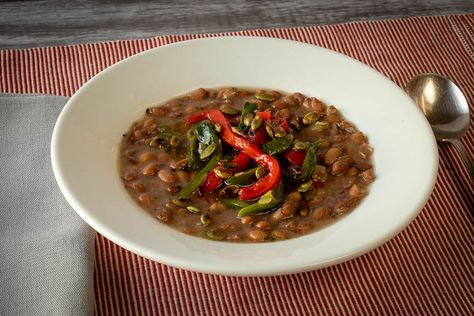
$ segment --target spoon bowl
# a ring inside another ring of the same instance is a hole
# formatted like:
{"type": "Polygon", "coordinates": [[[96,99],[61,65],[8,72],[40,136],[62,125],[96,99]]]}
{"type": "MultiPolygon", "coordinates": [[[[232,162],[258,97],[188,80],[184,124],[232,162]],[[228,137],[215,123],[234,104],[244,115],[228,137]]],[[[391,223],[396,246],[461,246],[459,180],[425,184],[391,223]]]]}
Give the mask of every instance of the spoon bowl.
{"type": "Polygon", "coordinates": [[[430,124],[437,140],[442,141],[448,141],[454,145],[471,176],[471,180],[474,179],[474,168],[471,160],[459,139],[467,133],[469,127],[470,119],[469,107],[466,98],[458,86],[448,79],[440,75],[427,73],[429,74],[421,74],[412,79],[406,86],[406,92],[411,97],[424,113],[430,124]]]}

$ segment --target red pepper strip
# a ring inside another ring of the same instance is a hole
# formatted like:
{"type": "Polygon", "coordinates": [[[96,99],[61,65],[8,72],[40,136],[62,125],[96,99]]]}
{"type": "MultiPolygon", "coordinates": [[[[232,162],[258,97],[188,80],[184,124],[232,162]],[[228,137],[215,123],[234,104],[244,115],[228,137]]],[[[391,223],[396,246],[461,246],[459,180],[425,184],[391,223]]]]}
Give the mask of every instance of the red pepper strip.
{"type": "Polygon", "coordinates": [[[290,150],[284,153],[285,158],[291,163],[291,164],[301,166],[304,160],[306,155],[306,151],[304,150],[290,150]]]}
{"type": "Polygon", "coordinates": [[[271,118],[271,112],[267,111],[258,111],[257,113],[256,111],[256,116],[258,115],[260,117],[265,121],[269,121],[271,118]]]}
{"type": "Polygon", "coordinates": [[[206,118],[210,120],[215,124],[221,125],[222,129],[220,133],[221,139],[236,149],[245,153],[258,163],[264,166],[268,170],[268,174],[252,185],[241,189],[239,193],[240,200],[248,200],[257,198],[264,194],[278,185],[281,177],[281,171],[277,160],[269,155],[262,152],[256,144],[252,144],[243,138],[238,136],[231,131],[230,125],[220,110],[208,110],[198,114],[192,115],[187,118],[187,123],[190,124],[197,122],[206,118]]]}
{"type": "MultiPolygon", "coordinates": [[[[289,125],[286,119],[285,119],[277,117],[273,119],[276,121],[277,125],[281,126],[285,131],[288,131],[289,129],[289,125]]],[[[268,111],[259,111],[261,112],[257,112],[256,115],[260,116],[265,122],[267,122],[271,120],[271,113],[268,111]]]]}
{"type": "MultiPolygon", "coordinates": [[[[208,175],[203,185],[203,193],[207,194],[214,191],[216,189],[222,184],[223,180],[217,176],[213,169],[208,175]]],[[[242,171],[246,170],[248,166],[252,159],[248,155],[241,151],[234,157],[233,161],[236,165],[234,168],[234,173],[242,172],[242,171]]],[[[265,136],[265,132],[263,128],[259,128],[254,134],[249,136],[249,141],[257,145],[261,145],[263,143],[265,136]]]]}

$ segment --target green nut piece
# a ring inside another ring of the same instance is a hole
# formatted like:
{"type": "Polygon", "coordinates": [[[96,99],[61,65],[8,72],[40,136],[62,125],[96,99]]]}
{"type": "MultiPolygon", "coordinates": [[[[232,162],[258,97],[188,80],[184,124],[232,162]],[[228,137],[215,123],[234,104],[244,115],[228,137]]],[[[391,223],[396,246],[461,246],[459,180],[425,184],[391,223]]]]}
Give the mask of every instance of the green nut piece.
{"type": "Polygon", "coordinates": [[[232,170],[228,168],[222,167],[217,167],[219,168],[215,168],[214,171],[217,177],[221,178],[222,179],[226,179],[231,177],[232,175],[232,170]]]}
{"type": "Polygon", "coordinates": [[[268,124],[266,124],[265,127],[265,129],[268,135],[272,138],[276,137],[274,135],[274,133],[272,127],[268,124]]]}
{"type": "Polygon", "coordinates": [[[318,132],[322,132],[328,128],[329,127],[329,123],[328,122],[318,121],[313,124],[311,128],[316,131],[318,132]]]}
{"type": "Polygon", "coordinates": [[[232,132],[233,132],[238,135],[242,137],[245,137],[246,139],[247,135],[247,134],[244,133],[240,128],[236,127],[232,126],[234,127],[231,127],[232,132]]]}
{"type": "Polygon", "coordinates": [[[256,169],[255,171],[255,175],[257,179],[259,179],[263,178],[266,174],[266,172],[263,166],[259,165],[256,169]]]}
{"type": "Polygon", "coordinates": [[[215,123],[217,124],[214,124],[214,130],[218,133],[220,133],[222,129],[222,127],[219,123],[215,123]]]}
{"type": "Polygon", "coordinates": [[[251,113],[247,113],[244,117],[243,122],[245,126],[249,126],[251,125],[253,118],[254,120],[254,115],[251,113]]]}
{"type": "Polygon", "coordinates": [[[227,103],[221,106],[221,111],[226,114],[231,115],[235,115],[240,113],[240,110],[237,109],[231,106],[231,105],[227,103]]]}
{"type": "Polygon", "coordinates": [[[207,214],[203,214],[200,216],[200,220],[203,226],[207,226],[211,223],[211,219],[209,215],[207,214]]]}
{"type": "Polygon", "coordinates": [[[290,118],[289,124],[293,129],[297,131],[301,130],[302,126],[301,124],[301,120],[299,116],[294,116],[291,120],[290,118]]]}
{"type": "Polygon", "coordinates": [[[173,148],[177,148],[179,146],[180,142],[181,142],[179,137],[173,135],[170,140],[170,144],[173,148]]]}
{"type": "Polygon", "coordinates": [[[275,138],[281,138],[286,136],[287,134],[286,132],[282,127],[278,126],[273,129],[275,138]]]}
{"type": "Polygon", "coordinates": [[[178,206],[185,206],[189,205],[190,201],[191,200],[185,199],[174,199],[170,201],[172,202],[172,203],[178,206]]]}
{"type": "Polygon", "coordinates": [[[303,118],[303,124],[308,125],[309,125],[315,122],[319,119],[319,113],[315,111],[314,111],[306,114],[303,118]]]}
{"type": "Polygon", "coordinates": [[[252,121],[250,126],[251,130],[257,130],[262,125],[263,119],[259,116],[257,115],[252,121]]]}
{"type": "Polygon", "coordinates": [[[298,141],[294,143],[293,149],[298,150],[306,150],[307,148],[307,144],[303,142],[298,141]]]}
{"type": "Polygon", "coordinates": [[[203,160],[207,158],[213,154],[217,147],[217,145],[218,144],[214,143],[209,145],[201,152],[200,157],[200,159],[203,160]]]}
{"type": "Polygon", "coordinates": [[[306,192],[312,189],[313,185],[313,180],[309,180],[303,183],[298,186],[298,191],[301,192],[306,192]]]}
{"type": "Polygon", "coordinates": [[[258,93],[255,95],[255,99],[256,98],[263,101],[273,101],[277,98],[275,96],[269,93],[261,92],[263,93],[258,93]]]}
{"type": "Polygon", "coordinates": [[[190,213],[197,214],[201,212],[202,211],[198,208],[194,206],[190,205],[186,207],[186,208],[190,213]]]}
{"type": "Polygon", "coordinates": [[[214,229],[210,229],[212,230],[208,230],[206,234],[209,239],[216,240],[224,240],[226,236],[225,235],[222,231],[214,229]]]}

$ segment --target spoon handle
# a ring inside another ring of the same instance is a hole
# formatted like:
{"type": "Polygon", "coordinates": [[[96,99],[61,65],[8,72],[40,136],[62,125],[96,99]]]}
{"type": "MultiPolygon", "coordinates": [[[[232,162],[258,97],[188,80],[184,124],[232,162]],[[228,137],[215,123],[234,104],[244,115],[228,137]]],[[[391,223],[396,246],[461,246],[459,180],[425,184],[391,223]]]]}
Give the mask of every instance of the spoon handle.
{"type": "Polygon", "coordinates": [[[467,153],[466,149],[458,139],[449,139],[449,142],[451,142],[457,150],[463,162],[471,177],[471,180],[474,181],[474,166],[470,158],[467,153]]]}

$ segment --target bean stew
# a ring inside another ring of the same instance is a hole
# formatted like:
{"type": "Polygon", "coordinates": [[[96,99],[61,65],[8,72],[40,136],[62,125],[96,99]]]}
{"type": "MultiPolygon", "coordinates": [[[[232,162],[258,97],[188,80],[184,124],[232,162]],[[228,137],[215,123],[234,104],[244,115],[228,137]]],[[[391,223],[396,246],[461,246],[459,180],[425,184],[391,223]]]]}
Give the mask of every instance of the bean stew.
{"type": "Polygon", "coordinates": [[[334,105],[326,105],[315,97],[306,97],[300,93],[286,94],[276,91],[255,90],[235,88],[209,89],[201,88],[161,105],[148,108],[144,116],[132,125],[123,138],[120,150],[119,164],[120,174],[126,189],[136,202],[158,220],[185,233],[214,240],[257,242],[283,240],[307,234],[331,223],[354,208],[367,193],[369,184],[375,180],[371,160],[373,150],[364,134],[342,116],[334,105]]]}

